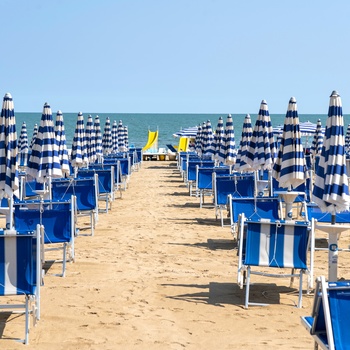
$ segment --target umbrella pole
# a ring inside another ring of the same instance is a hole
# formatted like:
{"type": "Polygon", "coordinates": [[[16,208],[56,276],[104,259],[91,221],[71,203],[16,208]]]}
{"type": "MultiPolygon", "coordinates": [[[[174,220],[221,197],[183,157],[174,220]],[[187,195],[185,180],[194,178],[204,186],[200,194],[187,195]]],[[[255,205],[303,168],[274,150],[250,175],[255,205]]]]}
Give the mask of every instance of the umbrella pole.
{"type": "MultiPolygon", "coordinates": [[[[328,278],[329,282],[332,282],[337,281],[337,276],[338,254],[338,234],[337,230],[329,230],[328,234],[329,238],[328,245],[329,249],[328,250],[328,260],[329,274],[328,278]]],[[[335,225],[336,221],[336,217],[335,213],[332,213],[331,218],[331,225],[335,225]]]]}

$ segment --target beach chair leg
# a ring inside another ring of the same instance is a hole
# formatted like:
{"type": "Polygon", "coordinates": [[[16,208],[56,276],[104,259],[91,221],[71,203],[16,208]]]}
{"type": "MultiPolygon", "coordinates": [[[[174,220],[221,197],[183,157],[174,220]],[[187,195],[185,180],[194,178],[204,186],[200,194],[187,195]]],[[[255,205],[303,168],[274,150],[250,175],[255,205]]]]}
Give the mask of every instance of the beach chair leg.
{"type": "Polygon", "coordinates": [[[303,272],[301,269],[299,279],[299,291],[298,306],[296,307],[301,308],[302,306],[302,293],[303,277],[303,272]]]}
{"type": "Polygon", "coordinates": [[[249,300],[250,284],[250,266],[248,266],[247,271],[246,279],[246,283],[245,300],[245,309],[248,309],[249,300]]]}

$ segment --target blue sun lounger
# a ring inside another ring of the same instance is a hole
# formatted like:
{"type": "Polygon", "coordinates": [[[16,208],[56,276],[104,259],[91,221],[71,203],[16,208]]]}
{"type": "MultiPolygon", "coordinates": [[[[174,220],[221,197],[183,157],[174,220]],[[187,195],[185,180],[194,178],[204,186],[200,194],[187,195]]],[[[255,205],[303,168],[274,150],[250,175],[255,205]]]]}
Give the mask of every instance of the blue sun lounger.
{"type": "MultiPolygon", "coordinates": [[[[41,201],[35,200],[19,201],[14,203],[14,219],[15,229],[19,232],[23,232],[34,231],[37,225],[43,226],[43,241],[46,246],[45,251],[58,250],[62,250],[62,271],[61,276],[65,277],[66,265],[67,261],[75,261],[74,245],[75,231],[75,218],[76,209],[73,195],[70,201],[41,201]]],[[[55,260],[60,262],[60,259],[55,260]]]]}
{"type": "Polygon", "coordinates": [[[302,324],[314,339],[315,343],[315,350],[319,346],[325,350],[346,350],[350,349],[350,333],[349,326],[350,304],[350,281],[326,282],[324,276],[320,276],[317,281],[313,306],[311,316],[305,316],[301,317],[302,324]]]}
{"type": "Polygon", "coordinates": [[[32,315],[34,325],[40,318],[40,295],[41,273],[41,263],[40,234],[41,230],[38,224],[33,231],[29,231],[19,232],[14,230],[9,234],[0,229],[0,295],[6,300],[10,298],[7,303],[0,305],[0,309],[9,312],[18,312],[20,309],[25,315],[25,332],[24,339],[17,339],[27,344],[29,341],[30,315],[32,315]],[[15,304],[12,296],[23,296],[25,302],[21,303],[16,299],[15,304]]]}
{"type": "Polygon", "coordinates": [[[72,178],[52,179],[50,183],[52,199],[54,201],[66,201],[71,199],[71,196],[75,196],[76,203],[77,217],[88,216],[90,217],[90,226],[84,227],[79,227],[79,230],[90,228],[92,237],[94,234],[95,224],[98,219],[98,176],[96,173],[93,177],[87,178],[72,178]]]}
{"type": "Polygon", "coordinates": [[[260,305],[264,306],[268,304],[250,302],[249,300],[251,277],[252,274],[269,277],[282,278],[291,277],[291,283],[294,277],[299,277],[299,296],[297,306],[299,309],[302,305],[303,274],[310,272],[311,259],[308,259],[309,246],[312,239],[312,232],[308,222],[284,221],[280,220],[271,221],[267,220],[251,221],[246,219],[243,212],[240,217],[239,226],[238,255],[238,263],[237,284],[243,289],[245,275],[246,276],[245,309],[250,305],[260,305]],[[267,268],[280,270],[275,273],[271,273],[265,272],[267,268]],[[292,269],[291,273],[283,273],[282,269],[292,269]],[[299,270],[298,274],[295,270],[299,270]]]}

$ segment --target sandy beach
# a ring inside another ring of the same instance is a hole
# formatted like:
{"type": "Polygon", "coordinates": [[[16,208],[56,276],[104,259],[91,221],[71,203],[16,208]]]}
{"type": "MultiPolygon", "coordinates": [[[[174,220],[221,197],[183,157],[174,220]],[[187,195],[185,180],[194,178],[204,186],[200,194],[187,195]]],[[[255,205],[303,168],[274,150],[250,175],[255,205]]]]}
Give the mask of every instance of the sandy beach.
{"type": "MultiPolygon", "coordinates": [[[[94,236],[78,236],[76,240],[76,262],[68,264],[65,278],[54,276],[62,266],[53,263],[45,277],[45,284],[42,288],[41,319],[36,326],[31,328],[29,346],[15,342],[12,338],[21,337],[24,329],[24,317],[2,315],[0,319],[0,349],[72,350],[77,349],[248,349],[313,349],[313,341],[301,324],[300,316],[310,315],[314,294],[304,295],[302,309],[296,308],[297,294],[295,289],[289,289],[289,279],[264,279],[254,276],[254,281],[261,281],[265,284],[253,286],[251,295],[253,299],[270,303],[268,307],[252,306],[247,310],[243,309],[244,293],[236,284],[237,268],[237,254],[235,242],[229,227],[222,227],[215,217],[214,208],[199,208],[199,198],[190,197],[174,162],[148,162],[142,163],[142,168],[132,174],[128,188],[120,198],[116,198],[109,213],[100,214],[94,236]]],[[[327,268],[327,252],[316,252],[316,276],[324,274],[327,268]]],[[[339,259],[339,277],[349,278],[347,253],[343,253],[339,259]]],[[[343,241],[348,243],[348,236],[344,236],[343,241]]]]}

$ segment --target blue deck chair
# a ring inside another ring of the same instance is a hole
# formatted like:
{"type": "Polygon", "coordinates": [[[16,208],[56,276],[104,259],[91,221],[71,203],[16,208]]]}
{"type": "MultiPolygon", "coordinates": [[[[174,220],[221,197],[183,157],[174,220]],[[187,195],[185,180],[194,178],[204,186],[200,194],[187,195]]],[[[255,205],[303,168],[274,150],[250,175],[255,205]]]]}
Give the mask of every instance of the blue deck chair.
{"type": "MultiPolygon", "coordinates": [[[[60,276],[64,277],[66,270],[66,263],[69,261],[75,261],[75,250],[74,246],[75,230],[75,218],[76,209],[74,196],[68,201],[43,201],[33,200],[19,201],[14,204],[14,219],[15,229],[19,232],[26,232],[35,230],[37,225],[43,226],[43,242],[46,246],[42,252],[44,256],[44,251],[62,250],[62,259],[54,260],[57,262],[62,261],[62,272],[60,276]]],[[[45,259],[43,256],[43,262],[45,259]]]]}
{"type": "Polygon", "coordinates": [[[220,217],[221,226],[225,226],[224,221],[223,211],[229,209],[228,196],[230,193],[234,197],[239,198],[246,197],[250,198],[254,197],[255,187],[255,177],[254,173],[240,174],[220,175],[216,175],[215,172],[213,176],[214,198],[215,214],[216,218],[220,217]]]}
{"type": "MultiPolygon", "coordinates": [[[[213,175],[214,171],[217,176],[224,175],[230,175],[232,168],[231,166],[198,166],[197,164],[196,171],[196,193],[198,197],[199,195],[200,201],[200,208],[204,207],[204,196],[213,196],[213,175]]],[[[206,205],[212,207],[213,207],[214,203],[206,205]]]]}
{"type": "Polygon", "coordinates": [[[98,176],[96,173],[95,176],[90,178],[52,179],[51,182],[52,201],[65,201],[70,200],[71,196],[75,196],[77,215],[77,217],[90,216],[90,226],[86,227],[79,227],[79,230],[90,228],[92,237],[94,234],[95,224],[98,219],[98,176]]]}
{"type": "Polygon", "coordinates": [[[315,350],[319,345],[322,349],[333,350],[350,350],[349,316],[350,314],[350,281],[326,282],[324,276],[320,276],[317,281],[313,306],[311,316],[302,316],[300,321],[313,338],[315,342],[315,350]]]}
{"type": "Polygon", "coordinates": [[[105,201],[106,205],[105,209],[98,209],[101,211],[108,213],[108,211],[112,206],[112,202],[114,199],[114,180],[115,182],[114,166],[113,166],[102,169],[101,168],[91,169],[79,169],[77,175],[78,178],[86,178],[86,177],[90,178],[97,174],[98,176],[98,201],[105,201]]]}
{"type": "Polygon", "coordinates": [[[189,159],[187,163],[187,169],[186,182],[188,189],[189,187],[189,193],[191,197],[193,195],[198,196],[198,193],[195,191],[193,191],[193,188],[196,188],[197,172],[197,166],[200,167],[214,167],[215,164],[214,161],[208,160],[198,159],[194,159],[196,160],[189,159]]]}
{"type": "Polygon", "coordinates": [[[18,339],[26,344],[29,344],[30,315],[32,316],[32,322],[34,326],[40,318],[40,295],[41,271],[40,226],[38,225],[33,232],[19,232],[13,231],[12,234],[4,233],[3,229],[0,232],[0,295],[6,299],[11,298],[8,302],[0,305],[0,309],[9,312],[17,312],[21,309],[25,315],[25,328],[24,339],[18,339]],[[14,303],[12,296],[24,296],[24,302],[20,304],[18,300],[14,303]]]}
{"type": "Polygon", "coordinates": [[[244,277],[246,274],[245,309],[250,305],[268,305],[266,304],[249,302],[250,284],[251,274],[269,277],[283,278],[290,277],[292,282],[295,277],[299,277],[299,295],[297,307],[301,308],[302,304],[303,274],[310,271],[309,267],[313,262],[308,257],[309,248],[312,237],[312,232],[308,222],[303,221],[299,222],[293,221],[269,221],[265,220],[255,221],[251,221],[246,219],[243,212],[240,217],[239,226],[238,257],[238,265],[237,282],[241,289],[244,283],[244,277]],[[266,273],[267,268],[279,269],[279,273],[266,273]],[[286,268],[292,269],[291,273],[280,273],[286,268]],[[299,269],[299,273],[295,272],[299,269]]]}
{"type": "Polygon", "coordinates": [[[237,225],[240,215],[244,212],[245,217],[250,220],[280,220],[279,209],[279,202],[277,198],[273,197],[256,197],[250,198],[234,197],[229,193],[229,201],[231,230],[235,237],[237,230],[237,225]]]}

